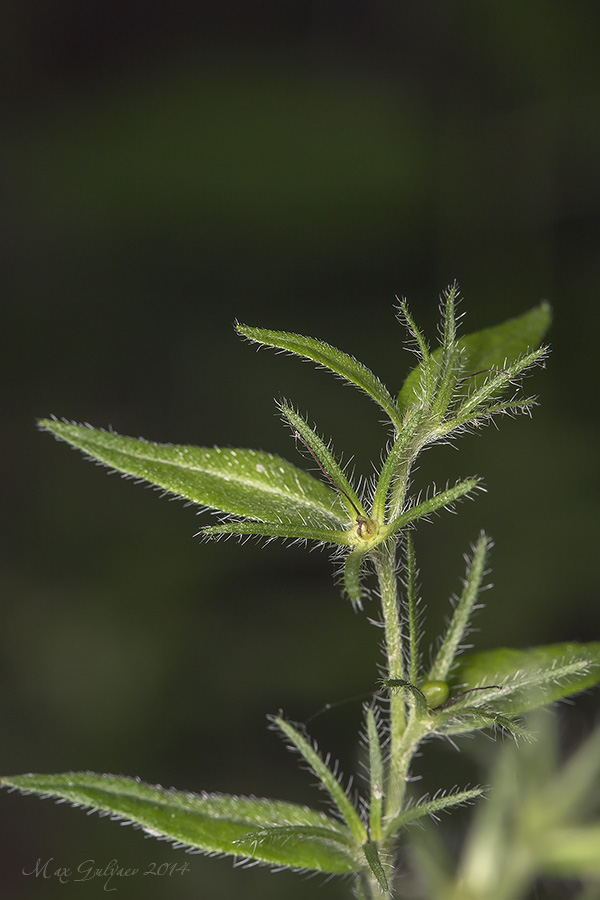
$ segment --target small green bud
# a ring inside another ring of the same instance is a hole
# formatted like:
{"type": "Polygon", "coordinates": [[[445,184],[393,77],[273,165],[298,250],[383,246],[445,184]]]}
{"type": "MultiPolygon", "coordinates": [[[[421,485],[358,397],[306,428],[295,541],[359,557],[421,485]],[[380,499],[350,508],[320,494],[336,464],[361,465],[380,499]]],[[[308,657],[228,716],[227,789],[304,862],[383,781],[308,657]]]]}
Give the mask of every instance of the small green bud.
{"type": "Polygon", "coordinates": [[[434,680],[434,681],[425,682],[420,688],[426,699],[428,707],[434,709],[440,706],[446,702],[449,696],[449,687],[446,682],[434,680]]]}

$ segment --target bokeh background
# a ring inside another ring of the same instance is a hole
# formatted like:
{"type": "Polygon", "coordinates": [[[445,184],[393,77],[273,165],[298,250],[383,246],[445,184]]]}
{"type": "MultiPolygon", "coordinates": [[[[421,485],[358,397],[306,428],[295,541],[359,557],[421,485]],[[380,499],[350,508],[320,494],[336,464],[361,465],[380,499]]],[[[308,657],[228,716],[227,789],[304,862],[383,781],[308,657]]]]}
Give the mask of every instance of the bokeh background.
{"type": "MultiPolygon", "coordinates": [[[[52,414],[159,441],[261,447],[303,464],[275,413],[273,398],[289,397],[366,476],[386,437],[373,404],[305,364],[245,345],[233,333],[233,320],[319,336],[360,357],[396,391],[412,363],[393,309],[395,294],[406,296],[418,321],[434,338],[439,292],[456,278],[461,285],[466,331],[488,326],[548,299],[555,309],[550,365],[529,383],[542,400],[533,420],[513,420],[425,456],[414,489],[475,473],[484,475],[488,493],[415,532],[431,642],[463,569],[462,555],[483,526],[495,539],[493,582],[477,647],[598,639],[597,338],[599,331],[600,126],[599,7],[592,2],[378,2],[359,0],[145,2],[5,2],[0,33],[4,106],[1,150],[2,412],[1,670],[2,674],[2,772],[92,770],[134,774],[154,783],[321,802],[311,780],[266,727],[266,713],[279,711],[302,721],[326,704],[375,688],[380,635],[340,597],[327,553],[231,541],[207,546],[192,536],[202,522],[193,509],[108,475],[36,430],[35,418],[52,414]]],[[[126,828],[57,805],[4,793],[0,798],[1,877],[11,898],[104,897],[101,879],[79,886],[22,875],[40,859],[73,868],[86,859],[144,868],[151,862],[188,861],[189,872],[177,878],[131,877],[118,886],[121,896],[155,898],[307,897],[342,898],[349,888],[339,882],[321,883],[182,854],[126,828]]],[[[348,773],[356,768],[360,700],[314,718],[310,729],[348,773]]],[[[422,789],[450,786],[463,775],[452,749],[432,747],[422,789]]],[[[580,698],[565,714],[570,734],[583,733],[597,712],[597,697],[580,698]]]]}

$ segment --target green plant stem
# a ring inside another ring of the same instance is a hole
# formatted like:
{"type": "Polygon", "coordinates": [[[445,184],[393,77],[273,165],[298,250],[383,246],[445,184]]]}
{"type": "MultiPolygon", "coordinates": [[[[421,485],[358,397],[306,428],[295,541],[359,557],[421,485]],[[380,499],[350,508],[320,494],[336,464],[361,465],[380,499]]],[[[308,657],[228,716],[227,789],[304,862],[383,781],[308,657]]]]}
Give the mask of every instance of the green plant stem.
{"type": "Polygon", "coordinates": [[[380,900],[385,897],[389,898],[389,894],[385,894],[373,874],[366,871],[360,874],[358,879],[356,895],[359,900],[380,900]]]}
{"type": "Polygon", "coordinates": [[[406,725],[398,739],[391,742],[389,787],[388,788],[388,803],[386,807],[386,819],[393,830],[386,831],[384,826],[384,841],[392,841],[391,851],[398,830],[393,828],[393,818],[402,810],[410,766],[418,745],[429,730],[428,723],[423,717],[417,714],[416,708],[413,708],[410,713],[406,725]]]}
{"type": "MultiPolygon", "coordinates": [[[[398,678],[405,678],[402,639],[398,605],[395,544],[390,543],[380,546],[375,555],[375,565],[380,590],[385,637],[385,647],[387,659],[387,677],[391,679],[398,678]]],[[[390,701],[390,763],[387,788],[386,807],[386,817],[395,815],[399,812],[403,794],[406,774],[406,769],[398,755],[397,749],[401,746],[406,726],[405,701],[403,693],[398,691],[391,694],[390,701]]]]}

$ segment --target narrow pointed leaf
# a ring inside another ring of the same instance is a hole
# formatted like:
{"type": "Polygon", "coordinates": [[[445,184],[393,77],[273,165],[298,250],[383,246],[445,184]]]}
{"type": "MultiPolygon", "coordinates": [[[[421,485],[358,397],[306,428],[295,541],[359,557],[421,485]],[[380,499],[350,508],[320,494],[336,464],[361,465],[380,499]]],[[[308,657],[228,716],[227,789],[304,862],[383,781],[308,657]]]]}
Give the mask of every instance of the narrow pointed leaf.
{"type": "Polygon", "coordinates": [[[366,860],[377,881],[384,892],[389,892],[389,885],[387,877],[379,856],[378,847],[375,842],[370,841],[363,844],[363,849],[366,860]]]}
{"type": "MultiPolygon", "coordinates": [[[[495,402],[490,407],[490,401],[494,400],[525,370],[541,360],[547,355],[547,348],[540,348],[509,363],[506,363],[506,367],[498,372],[488,374],[479,386],[469,392],[468,396],[457,409],[455,415],[447,420],[440,432],[441,434],[448,433],[461,424],[475,417],[490,414],[491,409],[495,408],[495,402]]],[[[515,400],[509,402],[510,407],[515,408],[515,400]]]]}
{"type": "Polygon", "coordinates": [[[437,367],[437,372],[433,369],[436,375],[430,414],[433,421],[441,421],[452,401],[459,376],[462,370],[462,357],[460,347],[456,339],[455,301],[459,292],[455,284],[444,296],[443,305],[443,341],[438,353],[433,355],[428,364],[428,368],[432,361],[437,367]]]}
{"type": "Polygon", "coordinates": [[[285,404],[280,404],[280,408],[284,417],[315,457],[335,486],[341,493],[341,500],[346,503],[350,515],[354,520],[358,516],[367,516],[360,500],[356,494],[353,487],[335,458],[323,441],[297,412],[285,404]]]}
{"type": "Polygon", "coordinates": [[[369,811],[369,821],[371,838],[376,841],[380,840],[382,835],[381,827],[384,791],[384,767],[381,743],[375,710],[370,706],[367,711],[367,732],[369,755],[370,802],[369,811]]]}
{"type": "Polygon", "coordinates": [[[424,336],[411,315],[409,311],[408,304],[404,300],[400,302],[399,315],[401,321],[403,320],[410,333],[416,341],[419,351],[423,361],[427,361],[430,356],[430,351],[424,336]]]}
{"type": "Polygon", "coordinates": [[[354,548],[346,557],[344,565],[344,588],[356,609],[362,609],[360,574],[361,565],[367,555],[354,548]]]}
{"type": "Polygon", "coordinates": [[[320,529],[290,524],[266,523],[247,521],[233,521],[211,526],[204,526],[197,534],[203,537],[216,537],[228,535],[267,537],[304,541],[311,540],[345,546],[349,546],[353,543],[349,538],[349,533],[340,531],[320,529]]]}
{"type": "Polygon", "coordinates": [[[299,805],[268,800],[216,794],[195,794],[170,790],[142,783],[136,779],[84,772],[55,775],[25,775],[1,778],[2,785],[23,791],[70,802],[140,826],[150,835],[169,840],[180,846],[189,847],[213,854],[217,853],[254,859],[268,864],[336,873],[352,872],[358,868],[349,844],[348,831],[331,817],[299,805]],[[308,830],[303,835],[286,835],[263,843],[247,837],[259,830],[280,823],[308,830]]]}
{"type": "Polygon", "coordinates": [[[472,612],[478,598],[484,573],[488,549],[491,543],[487,536],[482,534],[477,544],[472,558],[469,563],[462,593],[453,613],[450,623],[433,665],[426,680],[433,681],[438,680],[446,681],[451,667],[458,652],[468,626],[472,612]]]}
{"type": "MultiPolygon", "coordinates": [[[[494,694],[493,711],[510,715],[516,715],[548,704],[592,687],[600,681],[600,642],[592,643],[562,643],[537,647],[526,650],[502,648],[462,657],[456,669],[451,673],[450,685],[457,690],[468,690],[474,687],[497,684],[501,689],[494,694]]],[[[469,705],[478,706],[479,693],[473,693],[469,699],[469,705]]],[[[482,701],[490,706],[490,699],[485,692],[481,692],[482,701]]]]}
{"type": "Polygon", "coordinates": [[[451,735],[468,733],[490,727],[499,727],[516,737],[530,737],[530,731],[516,720],[491,708],[486,708],[482,706],[461,706],[456,708],[451,707],[443,710],[439,715],[439,724],[436,724],[436,732],[440,734],[451,735]]]}
{"type": "Polygon", "coordinates": [[[273,722],[288,739],[296,750],[300,753],[314,773],[319,779],[323,787],[328,793],[340,812],[357,842],[362,844],[367,838],[366,832],[357,812],[337,778],[307,738],[302,735],[293,725],[280,717],[274,717],[273,722]]]}
{"type": "Polygon", "coordinates": [[[442,811],[461,805],[469,803],[481,796],[484,792],[484,788],[478,787],[461,791],[457,791],[441,796],[429,801],[423,801],[405,810],[388,823],[385,830],[385,838],[391,837],[401,828],[425,816],[430,816],[442,811]]]}
{"type": "Polygon", "coordinates": [[[345,527],[346,515],[337,493],[307,473],[277,456],[257,450],[201,447],[155,443],[89,427],[42,419],[39,426],[84,452],[88,456],[117,471],[157,486],[172,494],[206,507],[261,521],[326,529],[345,527]]]}
{"type": "Polygon", "coordinates": [[[480,478],[471,478],[458,483],[452,487],[437,493],[427,500],[405,511],[385,529],[385,538],[391,536],[411,522],[429,515],[446,506],[450,505],[467,494],[476,489],[480,482],[480,478]]]}
{"type": "MultiPolygon", "coordinates": [[[[458,345],[462,351],[463,370],[467,375],[504,367],[505,362],[512,360],[540,344],[551,323],[551,310],[549,304],[543,303],[520,316],[506,321],[498,325],[475,332],[458,339],[458,345]]],[[[418,401],[420,384],[423,374],[421,362],[408,376],[400,393],[398,406],[403,411],[418,401]]],[[[441,350],[437,349],[431,356],[441,358],[441,350]]]]}
{"type": "Polygon", "coordinates": [[[493,402],[485,405],[475,410],[467,405],[466,412],[463,406],[456,415],[443,424],[440,432],[447,434],[459,428],[463,425],[486,422],[496,416],[504,414],[512,415],[529,414],[537,402],[536,397],[530,396],[520,400],[516,399],[498,403],[493,402]]]}
{"type": "Polygon", "coordinates": [[[236,328],[240,334],[257,343],[284,350],[312,361],[328,369],[365,392],[382,407],[394,424],[399,427],[401,423],[396,405],[389,392],[372,371],[353,357],[326,343],[310,337],[292,333],[275,331],[238,324],[236,328]]]}
{"type": "MultiPolygon", "coordinates": [[[[415,434],[421,422],[421,415],[416,412],[408,415],[403,426],[390,449],[381,470],[378,480],[373,504],[372,515],[379,522],[383,521],[387,514],[391,518],[397,514],[397,510],[393,508],[393,497],[390,504],[391,508],[387,509],[387,502],[397,473],[402,463],[404,471],[407,470],[415,453],[415,434]]],[[[399,493],[403,495],[404,491],[402,489],[399,493]]]]}

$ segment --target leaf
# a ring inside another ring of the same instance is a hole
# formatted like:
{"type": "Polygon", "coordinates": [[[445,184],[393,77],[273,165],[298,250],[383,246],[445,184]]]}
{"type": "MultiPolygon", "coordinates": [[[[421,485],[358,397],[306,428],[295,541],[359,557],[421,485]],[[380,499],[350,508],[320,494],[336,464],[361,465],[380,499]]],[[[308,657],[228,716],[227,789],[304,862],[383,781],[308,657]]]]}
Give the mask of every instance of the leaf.
{"type": "Polygon", "coordinates": [[[514,379],[526,370],[543,359],[547,354],[547,348],[542,347],[505,364],[506,368],[489,373],[480,383],[473,388],[439,429],[439,435],[448,434],[462,425],[483,418],[488,419],[493,415],[503,412],[514,413],[528,411],[535,402],[535,398],[513,399],[503,403],[496,403],[497,398],[509,385],[514,384],[514,379]]]}
{"type": "Polygon", "coordinates": [[[600,681],[600,642],[583,644],[573,643],[561,643],[537,647],[527,650],[501,648],[462,657],[458,665],[451,674],[449,681],[452,689],[463,691],[478,687],[497,685],[501,689],[490,692],[482,691],[469,695],[469,707],[475,707],[482,703],[495,712],[513,716],[543,706],[592,687],[600,681]]]}
{"type": "Polygon", "coordinates": [[[377,844],[371,841],[367,841],[363,846],[363,851],[369,866],[381,888],[385,893],[389,892],[389,885],[386,874],[380,859],[377,844]]]}
{"type": "Polygon", "coordinates": [[[209,538],[229,535],[246,536],[254,536],[270,538],[278,538],[303,541],[314,540],[325,543],[332,543],[337,545],[350,546],[351,542],[348,532],[340,532],[328,529],[322,530],[300,525],[282,525],[275,523],[264,523],[248,521],[233,521],[211,526],[204,526],[199,530],[198,535],[209,538]]]}
{"type": "MultiPolygon", "coordinates": [[[[575,878],[579,880],[585,878],[600,879],[600,825],[592,824],[588,826],[574,827],[568,827],[553,830],[544,840],[541,850],[541,857],[540,866],[544,872],[563,878],[575,878]]],[[[598,897],[598,887],[596,884],[596,893],[589,896],[598,897]]]]}
{"type": "Polygon", "coordinates": [[[356,494],[353,487],[335,458],[327,446],[302,417],[288,405],[281,403],[280,407],[282,414],[300,439],[314,456],[319,465],[341,493],[341,499],[347,504],[348,512],[354,521],[358,515],[365,517],[366,513],[359,498],[356,494]]]}
{"type": "Polygon", "coordinates": [[[387,511],[392,517],[398,512],[394,507],[393,499],[388,505],[388,496],[391,492],[394,481],[402,464],[404,464],[404,468],[411,463],[415,455],[414,444],[415,435],[421,423],[421,416],[419,410],[417,412],[407,416],[403,426],[391,447],[379,475],[373,503],[372,514],[377,521],[383,521],[386,513],[386,507],[391,507],[387,511]]]}
{"type": "Polygon", "coordinates": [[[312,361],[323,366],[365,392],[382,407],[396,427],[400,428],[401,422],[396,405],[388,390],[375,375],[372,371],[353,357],[330,345],[314,338],[297,334],[276,331],[236,324],[238,333],[257,343],[284,350],[312,361]]]}
{"type": "Polygon", "coordinates": [[[382,835],[381,829],[385,778],[385,770],[378,724],[377,713],[373,707],[369,707],[366,714],[367,724],[367,732],[369,755],[369,772],[370,792],[369,819],[370,835],[373,840],[380,840],[382,835]]]}
{"type": "Polygon", "coordinates": [[[81,425],[69,424],[52,420],[41,420],[40,427],[115,470],[157,486],[168,492],[197,504],[227,513],[265,522],[327,530],[345,530],[349,523],[337,493],[307,473],[279,457],[265,452],[245,449],[211,448],[155,443],[81,425]]]}
{"type": "MultiPolygon", "coordinates": [[[[442,421],[454,395],[462,365],[460,346],[456,339],[456,327],[455,304],[458,294],[458,289],[456,283],[443,295],[442,317],[443,335],[441,349],[425,362],[425,381],[426,385],[431,373],[435,374],[435,385],[432,389],[432,395],[429,413],[433,422],[438,423],[442,421]]],[[[419,384],[419,394],[422,388],[419,384]]]]}
{"type": "MultiPolygon", "coordinates": [[[[502,368],[507,360],[510,361],[540,344],[551,323],[551,307],[545,302],[518,317],[506,321],[498,325],[475,332],[458,339],[458,346],[462,351],[461,361],[464,372],[468,375],[496,368],[502,368]]],[[[404,411],[419,400],[420,385],[424,372],[424,367],[422,362],[410,372],[404,383],[398,399],[399,410],[404,411]]],[[[443,349],[438,348],[431,356],[440,361],[443,349]]]]}
{"type": "Polygon", "coordinates": [[[355,608],[359,610],[362,609],[361,589],[360,578],[360,571],[362,563],[366,557],[366,553],[361,552],[356,548],[346,555],[344,566],[344,588],[355,608]]]}
{"type": "Polygon", "coordinates": [[[468,627],[470,618],[478,598],[481,588],[481,582],[485,573],[485,567],[488,550],[492,542],[483,532],[473,552],[472,558],[469,562],[461,596],[455,608],[446,633],[427,678],[428,681],[446,681],[451,666],[457,654],[468,627]]]}
{"type": "Polygon", "coordinates": [[[415,506],[406,510],[387,526],[381,529],[386,539],[411,522],[429,515],[444,507],[448,506],[477,488],[480,483],[480,478],[470,478],[458,483],[453,486],[435,494],[430,498],[415,506]]]}
{"type": "Polygon", "coordinates": [[[484,793],[484,788],[479,787],[460,791],[455,790],[442,796],[437,796],[432,800],[424,800],[409,808],[404,810],[390,821],[386,826],[384,838],[393,837],[399,829],[425,816],[434,816],[439,812],[474,801],[484,793]]]}
{"type": "Polygon", "coordinates": [[[515,737],[530,737],[530,731],[524,727],[515,719],[497,712],[492,708],[488,708],[481,706],[450,706],[441,711],[435,730],[438,734],[450,735],[467,733],[486,728],[493,728],[500,727],[515,737]]]}
{"type": "Polygon", "coordinates": [[[29,774],[2,778],[0,783],[21,791],[59,799],[138,825],[152,836],[169,840],[180,846],[190,847],[212,854],[216,853],[254,859],[271,865],[286,866],[332,873],[356,872],[358,865],[352,851],[352,839],[347,829],[328,815],[299,805],[277,801],[218,794],[195,794],[149,785],[132,778],[83,772],[54,775],[29,774]],[[257,840],[255,833],[281,824],[300,830],[295,833],[271,834],[268,841],[257,840]]]}
{"type": "Polygon", "coordinates": [[[272,718],[274,724],[287,738],[308,764],[336,805],[339,811],[345,820],[357,843],[362,844],[367,838],[367,834],[358,814],[335,774],[331,770],[308,739],[301,734],[291,723],[278,716],[272,718]]]}

